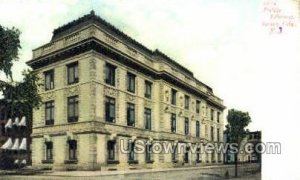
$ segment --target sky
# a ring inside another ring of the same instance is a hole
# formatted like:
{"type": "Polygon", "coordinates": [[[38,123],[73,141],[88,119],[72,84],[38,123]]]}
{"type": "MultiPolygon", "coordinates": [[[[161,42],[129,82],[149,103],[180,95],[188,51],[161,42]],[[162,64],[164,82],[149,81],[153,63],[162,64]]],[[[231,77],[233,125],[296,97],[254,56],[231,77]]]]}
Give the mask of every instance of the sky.
{"type": "MultiPolygon", "coordinates": [[[[89,13],[92,9],[100,16],[150,49],[159,49],[182,65],[191,70],[196,78],[213,88],[215,94],[223,100],[228,109],[234,108],[240,110],[249,112],[252,119],[249,129],[253,131],[258,130],[263,130],[263,138],[267,141],[279,141],[287,144],[283,148],[289,152],[277,159],[271,158],[270,164],[288,159],[292,161],[296,159],[300,160],[299,154],[292,158],[288,153],[296,153],[296,149],[291,147],[300,135],[298,117],[300,97],[299,19],[295,0],[192,0],[188,1],[180,0],[102,0],[54,0],[50,1],[44,0],[0,0],[0,25],[8,27],[16,27],[21,30],[21,45],[20,58],[13,68],[15,79],[20,79],[22,70],[29,67],[24,63],[32,58],[32,50],[50,41],[54,29],[85,14],[89,13]],[[270,27],[266,23],[281,22],[282,32],[276,27],[272,33],[270,27]],[[272,11],[275,19],[270,19],[270,11],[272,11]],[[294,26],[288,24],[293,22],[294,26]]],[[[5,78],[2,73],[0,79],[5,78]]]]}

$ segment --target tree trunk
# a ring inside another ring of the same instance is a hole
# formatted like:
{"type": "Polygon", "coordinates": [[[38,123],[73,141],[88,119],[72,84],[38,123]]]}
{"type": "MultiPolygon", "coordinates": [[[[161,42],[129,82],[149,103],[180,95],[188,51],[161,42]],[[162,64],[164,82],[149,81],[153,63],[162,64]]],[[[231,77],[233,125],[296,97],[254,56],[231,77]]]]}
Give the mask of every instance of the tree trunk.
{"type": "Polygon", "coordinates": [[[235,177],[237,177],[237,171],[238,159],[237,160],[238,156],[238,153],[236,151],[235,156],[235,177]]]}

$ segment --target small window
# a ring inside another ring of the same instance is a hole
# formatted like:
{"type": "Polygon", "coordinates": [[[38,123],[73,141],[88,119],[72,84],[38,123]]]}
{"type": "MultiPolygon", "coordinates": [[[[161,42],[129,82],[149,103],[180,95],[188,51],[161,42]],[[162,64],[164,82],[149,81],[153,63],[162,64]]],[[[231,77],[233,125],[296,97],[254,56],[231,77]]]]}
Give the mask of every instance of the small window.
{"type": "Polygon", "coordinates": [[[128,147],[129,145],[129,149],[128,160],[130,161],[134,161],[135,159],[135,151],[134,153],[135,143],[133,142],[129,142],[128,147]]]}
{"type": "Polygon", "coordinates": [[[152,83],[148,81],[145,81],[145,97],[151,99],[152,89],[152,83]]]}
{"type": "Polygon", "coordinates": [[[68,82],[68,84],[72,84],[80,82],[79,81],[78,66],[78,62],[74,62],[76,63],[72,63],[68,65],[67,66],[68,82]]]}
{"type": "Polygon", "coordinates": [[[48,71],[44,73],[45,79],[45,90],[49,90],[54,89],[54,70],[49,70],[51,71],[48,71]]]}
{"type": "Polygon", "coordinates": [[[214,141],[214,129],[215,128],[211,127],[211,141],[214,141]]]}
{"type": "Polygon", "coordinates": [[[151,130],[151,109],[147,108],[145,108],[144,116],[145,122],[145,129],[147,130],[151,130]]]}
{"type": "Polygon", "coordinates": [[[114,123],[115,121],[115,99],[110,97],[106,97],[105,104],[105,114],[106,120],[107,122],[111,122],[114,123]]]}
{"type": "Polygon", "coordinates": [[[135,126],[135,105],[131,103],[127,103],[127,125],[130,126],[135,126]]]}
{"type": "Polygon", "coordinates": [[[68,141],[69,149],[69,160],[77,160],[76,152],[77,148],[77,141],[75,140],[70,140],[68,141]]]}
{"type": "Polygon", "coordinates": [[[105,80],[106,84],[108,84],[112,86],[115,86],[115,74],[116,66],[112,65],[108,63],[106,63],[105,70],[105,80]]]}
{"type": "Polygon", "coordinates": [[[45,142],[46,156],[46,160],[52,160],[53,158],[53,143],[51,142],[45,142]]]}
{"type": "Polygon", "coordinates": [[[128,72],[127,75],[127,90],[130,92],[135,93],[135,75],[131,73],[128,72]]]}
{"type": "Polygon", "coordinates": [[[185,95],[185,109],[188,110],[189,110],[190,98],[189,96],[185,95]]]}
{"type": "Polygon", "coordinates": [[[189,133],[189,120],[186,116],[185,118],[185,135],[188,135],[189,133]]]}
{"type": "Polygon", "coordinates": [[[196,102],[196,113],[200,114],[200,101],[198,99],[196,102]]]}
{"type": "Polygon", "coordinates": [[[200,137],[200,122],[198,121],[196,121],[196,137],[200,137]]]}
{"type": "Polygon", "coordinates": [[[108,141],[107,144],[108,159],[109,160],[115,160],[115,141],[108,141]]]}
{"type": "Polygon", "coordinates": [[[152,161],[152,145],[151,144],[147,144],[146,146],[145,157],[146,162],[152,161]]]}
{"type": "Polygon", "coordinates": [[[172,112],[171,117],[171,132],[175,133],[176,131],[176,114],[173,114],[172,112]]]}
{"type": "Polygon", "coordinates": [[[175,162],[177,158],[176,159],[177,155],[177,146],[175,145],[173,146],[172,157],[172,161],[175,162]]]}
{"type": "Polygon", "coordinates": [[[220,114],[222,113],[218,112],[217,113],[217,122],[220,122],[220,114]]]}
{"type": "Polygon", "coordinates": [[[171,93],[171,103],[172,105],[176,105],[176,97],[177,91],[173,89],[171,91],[172,95],[171,93]]]}
{"type": "Polygon", "coordinates": [[[219,135],[220,131],[219,133],[219,128],[217,128],[217,142],[220,142],[220,133],[219,135]]]}
{"type": "Polygon", "coordinates": [[[211,109],[211,119],[213,122],[214,118],[214,111],[215,110],[211,109]]]}
{"type": "Polygon", "coordinates": [[[187,146],[184,154],[184,162],[187,163],[189,162],[189,154],[190,148],[188,147],[187,146]]]}
{"type": "Polygon", "coordinates": [[[48,125],[53,125],[54,123],[54,101],[49,101],[45,103],[45,124],[48,125]]]}
{"type": "Polygon", "coordinates": [[[78,96],[71,96],[73,97],[68,97],[68,122],[77,122],[78,120],[79,109],[78,104],[78,96]]]}

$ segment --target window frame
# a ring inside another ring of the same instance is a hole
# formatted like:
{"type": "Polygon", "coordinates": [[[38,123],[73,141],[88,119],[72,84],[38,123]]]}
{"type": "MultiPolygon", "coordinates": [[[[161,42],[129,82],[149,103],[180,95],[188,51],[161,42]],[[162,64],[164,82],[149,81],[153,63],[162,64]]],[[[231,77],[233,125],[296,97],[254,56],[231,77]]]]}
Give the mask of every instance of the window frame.
{"type": "Polygon", "coordinates": [[[112,97],[106,96],[105,97],[105,120],[106,122],[115,123],[116,121],[116,99],[112,97]],[[113,115],[111,111],[112,110],[113,107],[113,115]]]}
{"type": "Polygon", "coordinates": [[[171,131],[172,133],[176,133],[177,128],[176,125],[177,127],[176,123],[177,125],[176,120],[176,114],[175,113],[171,113],[171,131]]]}
{"type": "Polygon", "coordinates": [[[200,137],[200,121],[197,120],[196,123],[196,137],[200,137]]]}
{"type": "Polygon", "coordinates": [[[189,135],[190,134],[189,125],[189,118],[187,117],[185,117],[185,120],[184,123],[185,121],[184,125],[185,123],[184,128],[185,135],[189,135]]]}
{"type": "Polygon", "coordinates": [[[145,108],[144,111],[144,116],[145,128],[146,130],[150,130],[152,129],[151,125],[152,127],[152,110],[149,108],[145,108]]]}
{"type": "Polygon", "coordinates": [[[185,101],[184,106],[185,110],[189,110],[190,106],[190,97],[187,95],[185,95],[185,101]]]}
{"type": "Polygon", "coordinates": [[[116,86],[116,71],[117,67],[115,65],[108,63],[106,63],[105,66],[105,83],[112,86],[116,86]]]}
{"type": "Polygon", "coordinates": [[[55,107],[54,100],[50,100],[52,101],[48,101],[44,103],[45,109],[45,125],[54,125],[55,113],[55,107]],[[46,119],[48,118],[48,109],[50,112],[50,119],[46,119]]]}
{"type": "Polygon", "coordinates": [[[67,64],[67,81],[68,85],[75,84],[79,82],[79,63],[77,62],[72,62],[74,63],[67,64]],[[72,69],[72,73],[71,75],[71,71],[72,69]]]}
{"type": "Polygon", "coordinates": [[[177,90],[173,89],[171,89],[171,104],[176,106],[177,94],[177,90]]]}
{"type": "Polygon", "coordinates": [[[199,114],[200,114],[201,108],[201,101],[200,100],[196,100],[196,106],[195,110],[196,108],[196,113],[199,114]]]}
{"type": "Polygon", "coordinates": [[[50,69],[52,70],[45,71],[44,74],[44,81],[45,91],[51,90],[54,89],[54,69],[50,69]],[[47,79],[48,75],[50,79],[49,78],[49,82],[47,81],[48,77],[47,79]]]}
{"type": "Polygon", "coordinates": [[[135,127],[135,104],[131,103],[127,103],[127,126],[130,126],[135,127]],[[132,113],[133,117],[131,119],[130,116],[132,113]]]}
{"type": "Polygon", "coordinates": [[[136,86],[135,88],[136,81],[135,83],[136,76],[135,74],[128,72],[127,73],[126,79],[127,87],[127,91],[133,93],[135,93],[136,86]]]}
{"type": "Polygon", "coordinates": [[[45,160],[53,160],[53,142],[45,142],[45,160]]]}
{"type": "Polygon", "coordinates": [[[116,160],[116,153],[115,155],[116,151],[115,146],[116,145],[116,141],[113,141],[109,140],[111,141],[107,141],[107,160],[112,161],[116,160]]]}
{"type": "Polygon", "coordinates": [[[144,96],[149,99],[153,98],[152,97],[152,82],[151,82],[147,80],[145,80],[145,95],[144,96]]]}
{"type": "Polygon", "coordinates": [[[68,149],[69,147],[68,152],[69,153],[68,156],[69,160],[77,160],[77,141],[75,140],[68,140],[68,149]]]}
{"type": "Polygon", "coordinates": [[[67,102],[67,118],[69,123],[74,122],[78,122],[79,116],[79,96],[77,95],[73,96],[68,97],[67,102]],[[70,116],[70,109],[71,107],[69,106],[73,106],[73,111],[72,115],[74,116],[70,116]],[[69,102],[72,100],[74,102],[69,102]],[[76,114],[76,110],[77,112],[77,117],[76,114]]]}

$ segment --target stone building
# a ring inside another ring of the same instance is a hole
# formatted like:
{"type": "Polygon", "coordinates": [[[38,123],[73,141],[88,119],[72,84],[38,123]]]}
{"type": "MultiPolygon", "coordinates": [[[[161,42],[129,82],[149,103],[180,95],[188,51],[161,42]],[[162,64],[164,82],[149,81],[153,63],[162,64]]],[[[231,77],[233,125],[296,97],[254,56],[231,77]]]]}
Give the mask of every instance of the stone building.
{"type": "MultiPolygon", "coordinates": [[[[261,131],[253,131],[247,133],[246,137],[244,137],[240,144],[240,150],[237,156],[238,162],[243,163],[254,163],[258,162],[261,163],[261,154],[259,151],[261,150],[259,145],[261,142],[261,131]],[[247,152],[246,150],[247,147],[247,152]]],[[[224,163],[227,164],[234,163],[235,161],[235,157],[234,153],[231,152],[229,147],[224,155],[224,163]]],[[[228,138],[226,133],[224,133],[224,142],[226,143],[228,142],[228,138]]]]}
{"type": "Polygon", "coordinates": [[[158,50],[152,51],[128,36],[92,12],[54,30],[51,42],[33,50],[33,59],[27,62],[38,73],[46,85],[39,90],[45,105],[34,112],[33,119],[32,148],[32,163],[34,167],[62,170],[121,170],[132,169],[183,166],[196,166],[202,163],[219,163],[223,161],[223,155],[216,153],[195,154],[190,152],[188,146],[185,152],[175,151],[171,153],[152,153],[151,148],[143,153],[135,153],[134,149],[138,140],[144,140],[149,148],[155,142],[173,143],[174,147],[179,143],[194,144],[212,142],[223,142],[223,111],[225,107],[222,100],[214,95],[212,88],[193,77],[193,73],[158,50]],[[125,149],[129,147],[129,152],[125,153],[121,150],[123,144],[125,149]]]}

